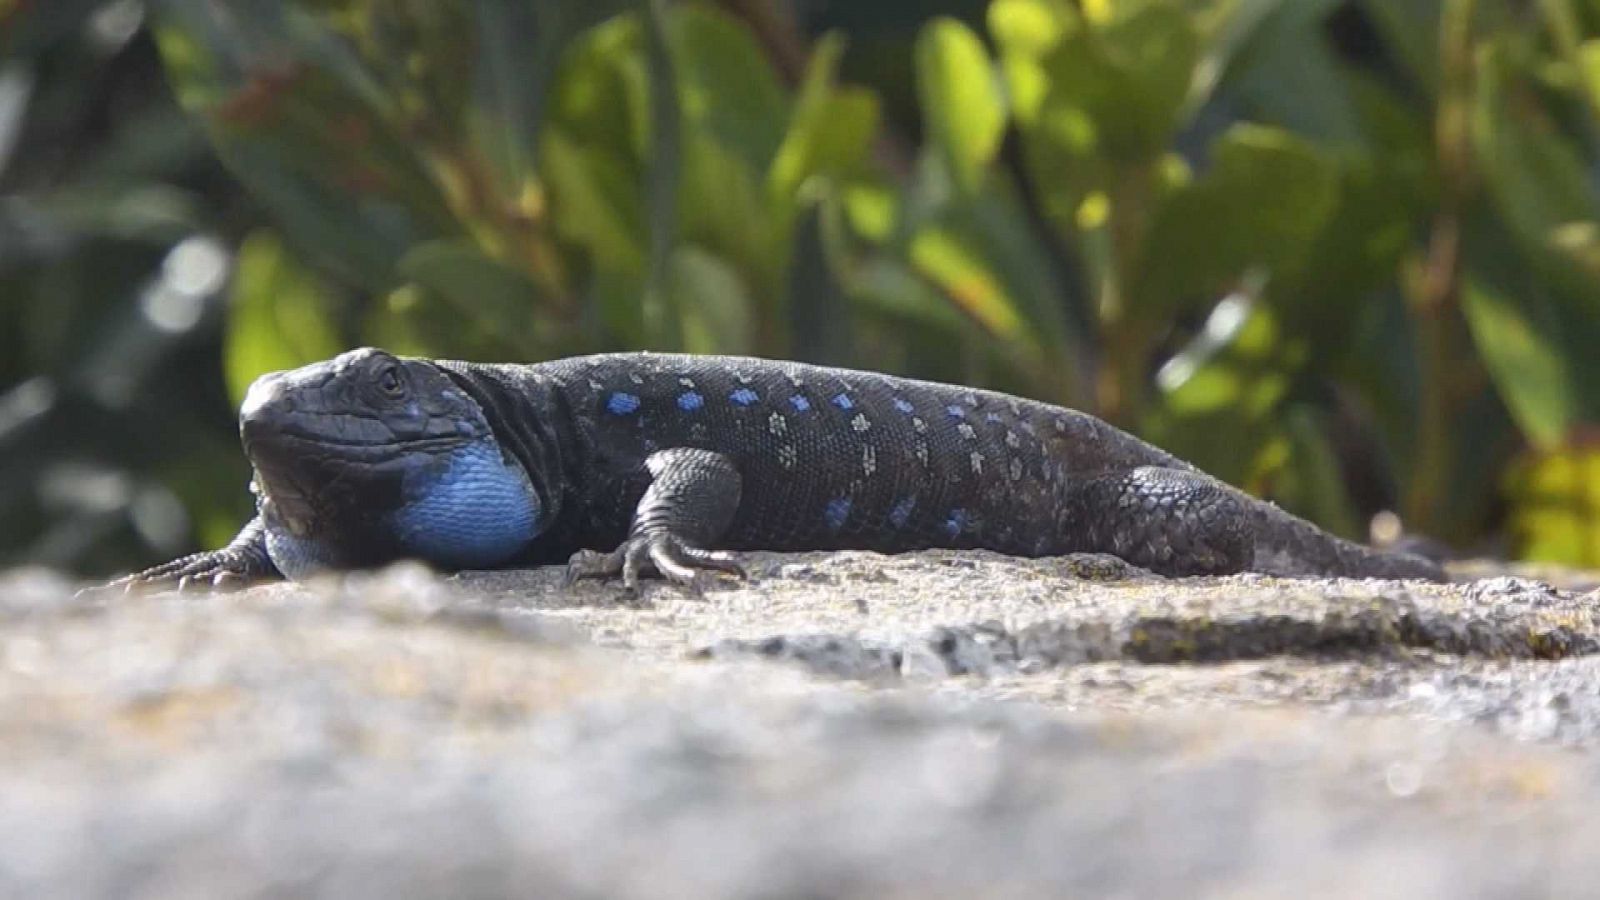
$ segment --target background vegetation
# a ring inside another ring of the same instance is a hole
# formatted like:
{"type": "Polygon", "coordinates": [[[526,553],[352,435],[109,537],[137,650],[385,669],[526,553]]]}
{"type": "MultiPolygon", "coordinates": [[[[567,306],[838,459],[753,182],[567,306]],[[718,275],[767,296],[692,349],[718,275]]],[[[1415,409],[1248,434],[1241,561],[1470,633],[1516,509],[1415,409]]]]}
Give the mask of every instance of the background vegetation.
{"type": "Polygon", "coordinates": [[[988,3],[605,0],[158,0],[0,0],[0,557],[103,572],[224,540],[249,511],[230,410],[252,377],[368,342],[411,353],[513,361],[632,346],[792,357],[988,385],[1094,411],[1339,532],[1364,537],[1373,512],[1398,510],[1408,529],[1467,549],[1600,564],[1600,462],[1590,434],[1600,400],[1600,0],[994,0],[988,3]]]}

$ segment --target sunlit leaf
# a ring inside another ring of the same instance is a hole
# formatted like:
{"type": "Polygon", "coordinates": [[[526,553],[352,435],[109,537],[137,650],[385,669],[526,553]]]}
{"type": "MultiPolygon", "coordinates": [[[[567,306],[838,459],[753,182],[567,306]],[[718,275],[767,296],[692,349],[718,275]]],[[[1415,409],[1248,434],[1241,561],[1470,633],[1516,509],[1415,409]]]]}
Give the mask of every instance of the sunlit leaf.
{"type": "Polygon", "coordinates": [[[1071,6],[1051,0],[995,0],[988,8],[988,28],[1000,51],[1000,59],[1012,115],[1026,127],[1034,124],[1049,88],[1049,80],[1042,62],[1069,30],[1075,30],[1079,25],[1076,14],[1071,6]]]}
{"type": "Polygon", "coordinates": [[[984,171],[997,152],[1006,121],[1004,100],[994,67],[981,39],[965,25],[954,19],[939,18],[925,26],[918,38],[916,50],[917,81],[922,113],[933,141],[945,157],[958,186],[971,193],[980,188],[984,171]]]}
{"type": "Polygon", "coordinates": [[[1593,567],[1600,564],[1600,490],[1600,449],[1591,442],[1527,455],[1508,471],[1505,480],[1505,494],[1510,507],[1509,528],[1516,541],[1516,553],[1521,558],[1560,562],[1593,567]]]}
{"type": "Polygon", "coordinates": [[[989,332],[1003,340],[1013,340],[1024,336],[1023,320],[997,275],[971,245],[947,229],[931,228],[918,234],[911,242],[910,255],[918,269],[943,287],[951,299],[989,332]]]}
{"type": "Polygon", "coordinates": [[[1149,160],[1164,151],[1172,135],[1177,131],[1194,80],[1200,40],[1188,15],[1176,6],[1163,3],[1133,4],[1131,13],[1096,27],[1074,30],[1057,44],[1044,63],[1051,85],[1043,109],[1066,107],[1084,115],[1100,147],[1112,158],[1127,161],[1149,160]]]}
{"type": "Polygon", "coordinates": [[[260,230],[247,238],[238,251],[224,352],[226,380],[234,403],[241,402],[250,383],[264,373],[288,369],[330,358],[344,349],[329,311],[334,306],[331,295],[315,276],[301,268],[274,233],[260,230]]]}
{"type": "Polygon", "coordinates": [[[768,181],[772,202],[780,204],[792,203],[795,192],[806,178],[814,174],[844,175],[860,167],[866,158],[878,125],[879,106],[876,94],[857,88],[839,88],[834,82],[837,64],[844,50],[843,38],[830,34],[814,50],[785,135],[768,174],[768,181]]]}
{"type": "Polygon", "coordinates": [[[898,320],[907,319],[935,327],[942,333],[953,335],[970,328],[969,321],[956,310],[938,289],[897,260],[881,257],[873,257],[863,262],[852,274],[850,285],[852,296],[863,304],[898,320]]]}
{"type": "MultiPolygon", "coordinates": [[[[1260,457],[1270,441],[1284,437],[1274,418],[1292,388],[1291,374],[1304,361],[1304,343],[1285,336],[1275,311],[1245,294],[1234,294],[1217,303],[1200,332],[1160,369],[1157,379],[1161,402],[1146,417],[1141,431],[1166,449],[1237,485],[1266,472],[1260,457]],[[1228,434],[1228,441],[1217,441],[1217,434],[1228,434]]],[[[1283,456],[1272,468],[1286,465],[1293,446],[1286,442],[1281,449],[1283,456]]]]}
{"type": "Polygon", "coordinates": [[[1527,296],[1513,297],[1478,279],[1470,279],[1462,291],[1462,307],[1481,355],[1520,427],[1538,445],[1549,449],[1562,443],[1574,425],[1583,420],[1583,410],[1563,348],[1556,343],[1551,331],[1559,325],[1550,317],[1548,305],[1540,298],[1527,296]]]}

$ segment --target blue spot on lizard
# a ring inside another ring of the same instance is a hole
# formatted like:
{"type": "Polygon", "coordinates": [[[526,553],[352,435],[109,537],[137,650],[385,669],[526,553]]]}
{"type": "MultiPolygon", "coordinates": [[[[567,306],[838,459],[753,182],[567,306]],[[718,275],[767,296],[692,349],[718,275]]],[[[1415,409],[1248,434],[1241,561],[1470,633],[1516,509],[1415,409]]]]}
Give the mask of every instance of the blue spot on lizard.
{"type": "Polygon", "coordinates": [[[916,497],[907,497],[898,501],[891,510],[889,516],[890,522],[899,529],[905,526],[915,508],[916,502],[916,497]]]}
{"type": "Polygon", "coordinates": [[[635,395],[623,392],[614,392],[607,401],[606,408],[609,412],[615,415],[627,415],[636,411],[640,405],[640,399],[635,395]]]}
{"type": "Polygon", "coordinates": [[[832,500],[828,503],[824,513],[825,519],[830,529],[837,531],[844,525],[848,517],[852,504],[851,497],[840,497],[832,500]]]}

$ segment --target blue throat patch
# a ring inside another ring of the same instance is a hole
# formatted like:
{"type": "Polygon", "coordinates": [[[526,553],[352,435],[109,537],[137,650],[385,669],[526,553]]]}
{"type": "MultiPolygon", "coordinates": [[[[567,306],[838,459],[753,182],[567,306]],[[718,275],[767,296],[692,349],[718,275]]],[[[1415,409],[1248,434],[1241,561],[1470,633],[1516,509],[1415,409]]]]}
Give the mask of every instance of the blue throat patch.
{"type": "Polygon", "coordinates": [[[542,502],[524,470],[517,464],[507,462],[492,438],[471,443],[455,451],[443,466],[426,466],[407,476],[403,489],[407,501],[390,519],[401,545],[414,557],[439,566],[451,568],[485,568],[504,564],[525,548],[542,530],[542,502]]]}

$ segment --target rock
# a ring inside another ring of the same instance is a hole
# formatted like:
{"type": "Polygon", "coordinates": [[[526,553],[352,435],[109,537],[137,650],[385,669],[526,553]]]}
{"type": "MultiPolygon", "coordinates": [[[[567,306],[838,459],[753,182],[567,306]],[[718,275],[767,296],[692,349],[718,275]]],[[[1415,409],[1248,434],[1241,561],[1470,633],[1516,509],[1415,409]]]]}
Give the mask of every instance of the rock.
{"type": "Polygon", "coordinates": [[[1101,556],[1025,561],[984,553],[932,552],[889,557],[858,553],[747,556],[753,582],[713,584],[700,596],[656,583],[634,598],[597,583],[564,590],[555,569],[435,576],[417,567],[225,594],[82,595],[46,573],[0,575],[0,896],[692,896],[1071,895],[1204,893],[1505,894],[1586,892],[1600,870],[1592,810],[1600,801],[1600,608],[1591,596],[1503,574],[1465,585],[1264,578],[1162,580],[1101,556]]]}

